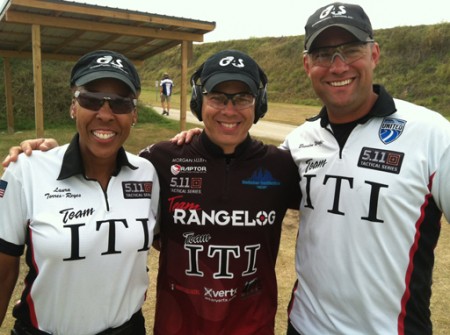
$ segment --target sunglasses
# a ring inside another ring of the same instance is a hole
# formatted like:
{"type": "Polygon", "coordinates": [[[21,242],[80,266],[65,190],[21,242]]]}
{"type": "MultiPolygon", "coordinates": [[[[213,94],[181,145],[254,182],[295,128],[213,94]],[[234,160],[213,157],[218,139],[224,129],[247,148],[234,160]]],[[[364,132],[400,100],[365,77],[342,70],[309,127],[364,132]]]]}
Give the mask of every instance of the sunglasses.
{"type": "Polygon", "coordinates": [[[119,95],[109,93],[97,92],[97,93],[85,91],[80,91],[76,90],[73,97],[77,100],[81,107],[88,109],[92,111],[99,111],[106,101],[108,102],[109,106],[114,114],[127,114],[132,112],[136,108],[137,104],[137,100],[129,97],[123,97],[119,95]]]}
{"type": "Polygon", "coordinates": [[[303,52],[309,55],[313,65],[317,66],[326,67],[331,67],[332,63],[333,63],[336,56],[340,57],[344,63],[348,65],[356,61],[366,55],[368,51],[366,45],[375,41],[370,41],[362,42],[358,41],[356,42],[352,42],[330,47],[321,47],[308,51],[303,52]]]}

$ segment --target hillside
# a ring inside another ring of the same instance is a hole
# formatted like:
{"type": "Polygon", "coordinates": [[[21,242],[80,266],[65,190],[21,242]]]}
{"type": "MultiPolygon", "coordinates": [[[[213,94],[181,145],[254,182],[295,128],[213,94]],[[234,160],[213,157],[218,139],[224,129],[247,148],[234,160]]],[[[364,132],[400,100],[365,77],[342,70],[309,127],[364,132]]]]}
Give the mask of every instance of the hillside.
{"type": "MultiPolygon", "coordinates": [[[[385,85],[389,92],[396,97],[420,104],[436,110],[450,117],[450,23],[422,26],[399,27],[375,31],[375,40],[380,44],[381,52],[381,60],[375,72],[375,82],[385,85]]],[[[311,88],[303,69],[302,56],[304,39],[304,35],[298,36],[271,38],[252,38],[248,40],[238,40],[194,45],[193,58],[189,73],[193,73],[196,68],[211,55],[220,50],[232,48],[241,50],[253,56],[265,71],[269,79],[268,94],[271,101],[301,104],[320,104],[311,88]]],[[[160,79],[164,71],[170,72],[176,84],[180,82],[180,74],[178,70],[180,51],[174,49],[149,59],[142,68],[143,80],[153,86],[155,80],[160,79]]]]}
{"type": "MultiPolygon", "coordinates": [[[[399,27],[375,31],[375,39],[379,42],[382,54],[380,62],[375,72],[375,82],[385,85],[389,92],[396,97],[428,107],[450,117],[450,22],[435,25],[399,27]]],[[[269,79],[268,93],[269,101],[309,105],[320,105],[311,88],[303,69],[302,56],[304,35],[284,37],[258,38],[211,43],[193,44],[193,59],[189,67],[189,74],[193,73],[196,68],[211,55],[220,50],[233,48],[241,50],[253,56],[264,69],[269,79]]],[[[45,120],[47,125],[64,123],[68,121],[68,102],[70,98],[68,91],[68,79],[72,63],[49,61],[43,61],[43,76],[45,120]]],[[[33,81],[31,61],[11,60],[13,71],[13,83],[15,114],[17,128],[34,127],[33,93],[33,81]]],[[[176,83],[175,92],[180,89],[180,48],[174,48],[147,60],[139,68],[143,83],[144,90],[154,90],[155,82],[162,77],[163,72],[169,72],[176,83]]],[[[0,129],[6,129],[5,97],[2,93],[0,97],[0,129]]],[[[0,91],[4,93],[4,77],[0,73],[0,91]]]]}

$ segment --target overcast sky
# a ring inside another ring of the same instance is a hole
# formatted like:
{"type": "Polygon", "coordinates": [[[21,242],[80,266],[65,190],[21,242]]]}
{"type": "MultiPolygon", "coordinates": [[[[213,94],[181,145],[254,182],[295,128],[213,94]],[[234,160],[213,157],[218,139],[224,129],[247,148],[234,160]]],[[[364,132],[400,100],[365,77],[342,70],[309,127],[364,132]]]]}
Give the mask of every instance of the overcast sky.
{"type": "MultiPolygon", "coordinates": [[[[276,37],[298,35],[304,35],[304,26],[309,16],[319,7],[329,4],[331,0],[76,0],[75,2],[85,3],[118,8],[206,21],[216,21],[216,26],[215,30],[205,35],[205,42],[212,42],[236,39],[247,39],[253,37],[276,37]]],[[[355,3],[362,6],[371,20],[374,29],[388,28],[400,26],[411,26],[423,24],[433,24],[445,22],[450,22],[450,2],[446,0],[428,0],[421,2],[409,0],[367,0],[353,1],[349,0],[348,3],[355,3]]]]}

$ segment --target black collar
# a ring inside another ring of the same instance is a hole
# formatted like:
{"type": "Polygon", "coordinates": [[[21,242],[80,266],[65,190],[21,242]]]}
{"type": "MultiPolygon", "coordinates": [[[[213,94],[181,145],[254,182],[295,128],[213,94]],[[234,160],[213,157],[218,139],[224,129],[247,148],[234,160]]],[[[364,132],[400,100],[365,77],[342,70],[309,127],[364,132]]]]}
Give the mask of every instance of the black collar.
{"type": "Polygon", "coordinates": [[[203,131],[200,136],[200,139],[203,144],[208,151],[214,156],[219,157],[227,157],[231,158],[239,156],[242,154],[246,152],[247,148],[251,145],[252,141],[252,140],[249,134],[247,136],[244,141],[239,144],[236,148],[234,153],[230,154],[226,154],[224,153],[222,148],[211,141],[211,139],[207,136],[205,131],[203,131]]]}
{"type": "MultiPolygon", "coordinates": [[[[80,149],[79,144],[79,134],[77,133],[73,138],[70,143],[64,155],[59,176],[58,176],[57,180],[62,180],[78,174],[85,175],[84,167],[80,149]]],[[[134,170],[138,168],[129,162],[125,151],[122,146],[118,151],[116,163],[116,168],[112,176],[117,176],[122,166],[127,166],[134,170]]]]}

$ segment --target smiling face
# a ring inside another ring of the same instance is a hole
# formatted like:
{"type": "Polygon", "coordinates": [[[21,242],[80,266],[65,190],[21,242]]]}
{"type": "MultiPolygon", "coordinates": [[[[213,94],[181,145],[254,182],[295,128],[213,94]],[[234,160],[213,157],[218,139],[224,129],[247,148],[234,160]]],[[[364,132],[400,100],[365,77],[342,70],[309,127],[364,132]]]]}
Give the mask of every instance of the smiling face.
{"type": "MultiPolygon", "coordinates": [[[[365,55],[350,64],[346,64],[340,56],[335,56],[332,63],[329,67],[314,65],[312,63],[311,55],[304,55],[304,67],[307,74],[311,81],[313,88],[317,95],[323,102],[326,105],[330,121],[334,123],[345,123],[357,120],[368,113],[376,100],[376,95],[372,89],[373,72],[378,62],[380,54],[378,43],[369,43],[363,47],[368,49],[365,55]]],[[[353,35],[344,29],[336,27],[332,27],[327,29],[319,35],[315,41],[313,48],[320,48],[338,46],[347,43],[354,42],[356,39],[353,35]]]]}
{"type": "MultiPolygon", "coordinates": [[[[255,115],[255,104],[245,109],[238,109],[233,106],[232,102],[228,101],[226,106],[221,109],[211,107],[207,102],[207,95],[203,97],[202,112],[202,116],[206,133],[212,142],[221,147],[226,154],[233,153],[238,145],[244,141],[248,134],[249,130],[253,124],[255,115]]],[[[231,94],[240,93],[246,93],[250,92],[249,87],[241,81],[227,81],[216,85],[213,90],[214,92],[231,94]]]]}
{"type": "MultiPolygon", "coordinates": [[[[115,164],[117,153],[122,146],[129,135],[132,124],[136,122],[137,118],[137,113],[135,108],[126,114],[114,114],[108,102],[105,102],[98,111],[94,111],[81,106],[77,99],[73,99],[71,109],[71,113],[76,120],[76,125],[80,138],[79,142],[84,164],[97,164],[101,165],[110,164],[115,164]]],[[[82,91],[97,92],[105,93],[105,96],[112,94],[128,97],[131,95],[130,90],[123,82],[113,79],[100,79],[90,83],[78,89],[82,91]]]]}

